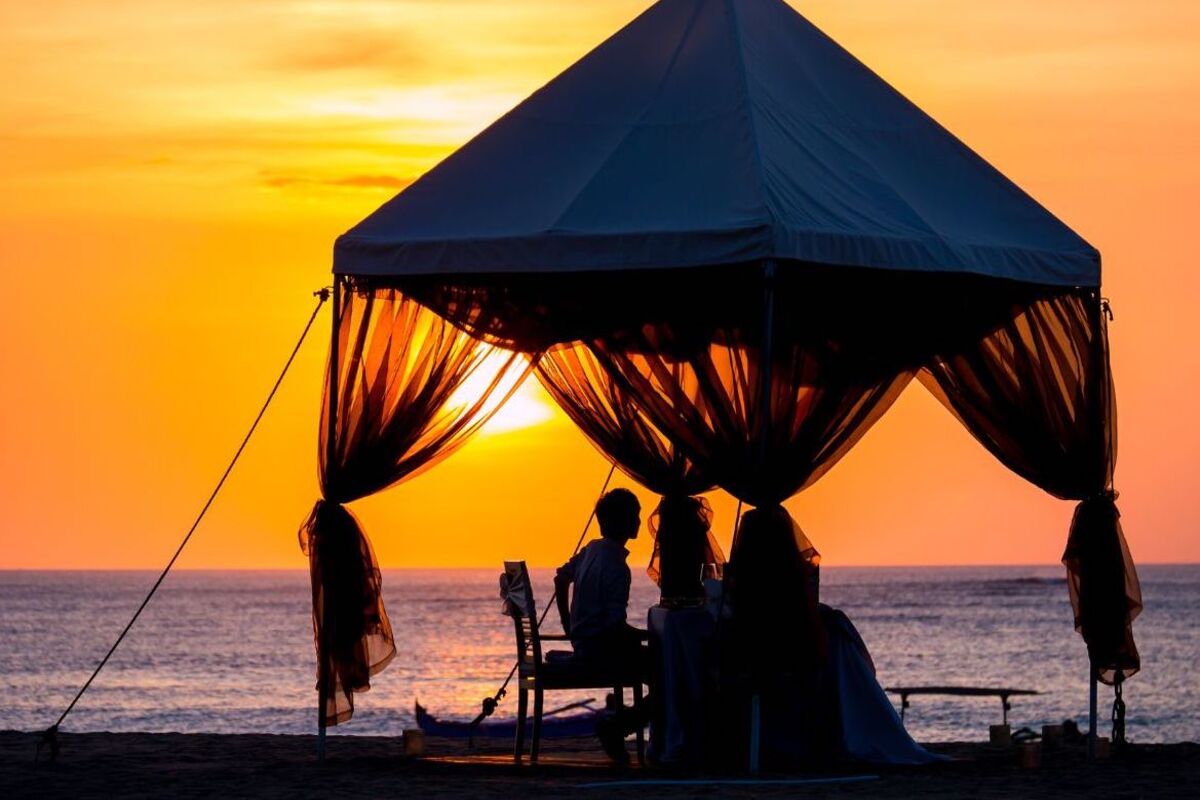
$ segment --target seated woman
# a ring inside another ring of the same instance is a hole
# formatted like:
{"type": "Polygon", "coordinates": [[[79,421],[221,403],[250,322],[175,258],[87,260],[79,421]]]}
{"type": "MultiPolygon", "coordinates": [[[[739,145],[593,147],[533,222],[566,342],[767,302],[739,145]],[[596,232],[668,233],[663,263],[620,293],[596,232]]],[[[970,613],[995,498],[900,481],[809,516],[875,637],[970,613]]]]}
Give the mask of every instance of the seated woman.
{"type": "Polygon", "coordinates": [[[841,749],[842,756],[873,763],[911,765],[929,763],[945,759],[926,750],[911,738],[876,677],[874,663],[859,633],[843,612],[822,604],[819,608],[828,643],[827,669],[834,677],[841,749]]]}
{"type": "Polygon", "coordinates": [[[705,587],[702,576],[706,564],[721,568],[725,559],[711,533],[712,510],[702,498],[683,496],[666,496],[651,519],[651,528],[656,534],[654,555],[647,572],[660,585],[660,604],[650,609],[648,623],[651,636],[652,692],[656,700],[651,717],[651,757],[664,764],[703,764],[705,756],[705,741],[709,732],[710,698],[714,694],[715,620],[707,609],[705,587]]]}
{"type": "MultiPolygon", "coordinates": [[[[827,764],[830,758],[848,758],[876,763],[917,764],[940,760],[912,740],[875,677],[874,664],[860,636],[844,613],[819,603],[819,553],[784,508],[753,509],[744,515],[733,547],[725,585],[732,614],[723,661],[723,685],[736,685],[732,707],[744,709],[749,695],[760,695],[762,763],[780,766],[827,764]]],[[[750,725],[741,713],[742,719],[730,723],[750,725]]]]}
{"type": "Polygon", "coordinates": [[[734,748],[734,759],[744,760],[749,746],[751,698],[757,697],[760,710],[760,756],[764,765],[781,768],[820,765],[836,754],[830,730],[836,723],[836,709],[832,701],[825,661],[828,650],[818,608],[819,554],[783,507],[753,509],[742,515],[724,582],[730,618],[722,633],[722,688],[727,730],[745,731],[744,748],[734,748]]]}
{"type": "Polygon", "coordinates": [[[711,532],[712,511],[705,499],[689,496],[665,496],[650,521],[655,537],[654,553],[647,573],[660,587],[660,605],[666,607],[703,605],[706,597],[702,574],[705,565],[714,564],[718,569],[723,566],[725,559],[711,532]]]}

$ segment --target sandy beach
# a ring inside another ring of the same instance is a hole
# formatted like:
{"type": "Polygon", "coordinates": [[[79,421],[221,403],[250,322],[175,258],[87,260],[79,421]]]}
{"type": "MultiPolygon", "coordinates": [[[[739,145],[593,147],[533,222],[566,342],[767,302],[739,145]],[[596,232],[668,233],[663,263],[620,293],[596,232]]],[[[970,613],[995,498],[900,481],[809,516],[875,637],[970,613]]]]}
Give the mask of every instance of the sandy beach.
{"type": "Polygon", "coordinates": [[[658,781],[704,777],[671,775],[649,768],[616,769],[608,766],[589,739],[552,741],[539,767],[515,768],[499,741],[470,754],[461,740],[430,740],[425,758],[405,758],[397,739],[381,737],[330,737],[326,762],[316,762],[314,736],[173,734],[64,734],[58,763],[34,765],[37,734],[0,732],[0,793],[6,798],[43,797],[241,797],[296,798],[348,795],[425,797],[604,796],[618,794],[651,797],[773,797],[796,796],[862,798],[1015,798],[1194,798],[1200,785],[1200,743],[1135,746],[1125,754],[1089,765],[1078,745],[1046,753],[1040,769],[1019,768],[1015,752],[976,744],[933,745],[932,749],[954,757],[953,762],[928,768],[840,770],[823,775],[762,775],[765,780],[876,775],[874,780],[836,785],[763,784],[621,785],[626,781],[658,781]]]}

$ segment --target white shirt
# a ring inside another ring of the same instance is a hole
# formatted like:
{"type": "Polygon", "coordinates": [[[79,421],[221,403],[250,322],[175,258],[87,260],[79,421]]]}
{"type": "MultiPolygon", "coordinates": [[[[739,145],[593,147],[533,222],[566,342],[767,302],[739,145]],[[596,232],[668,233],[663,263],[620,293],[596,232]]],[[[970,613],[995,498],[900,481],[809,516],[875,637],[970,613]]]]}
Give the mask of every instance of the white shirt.
{"type": "Polygon", "coordinates": [[[558,570],[558,575],[569,579],[574,583],[570,605],[571,637],[573,641],[591,638],[625,623],[631,583],[631,573],[626,560],[629,551],[620,543],[604,537],[591,541],[558,570]]]}

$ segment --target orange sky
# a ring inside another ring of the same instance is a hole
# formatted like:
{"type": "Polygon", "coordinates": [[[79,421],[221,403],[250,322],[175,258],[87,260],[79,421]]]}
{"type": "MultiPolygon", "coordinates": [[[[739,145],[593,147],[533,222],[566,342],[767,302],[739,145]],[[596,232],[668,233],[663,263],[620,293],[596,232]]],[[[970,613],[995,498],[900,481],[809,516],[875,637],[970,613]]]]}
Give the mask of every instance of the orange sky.
{"type": "MultiPolygon", "coordinates": [[[[0,255],[7,306],[0,316],[0,481],[0,568],[154,567],[164,563],[231,455],[311,309],[311,291],[327,283],[333,238],[648,5],[647,0],[423,0],[419,1],[43,0],[0,4],[0,255]]],[[[1193,237],[1200,197],[1200,7],[1192,0],[971,0],[812,0],[793,4],[1100,248],[1117,319],[1111,329],[1119,397],[1120,449],[1117,477],[1127,536],[1139,561],[1200,561],[1200,430],[1192,415],[1200,380],[1199,249],[1193,237]]],[[[1072,509],[1005,472],[920,387],[914,387],[832,474],[789,505],[830,564],[1024,563],[1058,560],[1072,509]]],[[[608,466],[533,387],[521,412],[540,424],[483,436],[437,469],[398,489],[357,504],[383,565],[497,565],[507,555],[549,565],[566,557],[608,466]]],[[[184,567],[304,567],[294,534],[316,496],[315,438],[328,319],[323,317],[263,426],[180,565],[184,567]]],[[[728,541],[733,504],[716,498],[718,535],[728,541]]]]}

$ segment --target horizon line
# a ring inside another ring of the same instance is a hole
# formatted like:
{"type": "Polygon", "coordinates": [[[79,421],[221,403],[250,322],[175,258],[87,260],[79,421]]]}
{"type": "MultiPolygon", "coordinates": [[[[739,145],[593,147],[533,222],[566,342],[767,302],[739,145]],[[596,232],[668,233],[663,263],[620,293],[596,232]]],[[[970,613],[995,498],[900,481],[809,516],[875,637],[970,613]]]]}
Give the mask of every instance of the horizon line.
{"type": "MultiPolygon", "coordinates": [[[[866,564],[822,564],[823,569],[927,569],[950,568],[997,568],[1062,567],[1061,562],[960,563],[866,564]]],[[[116,572],[161,572],[161,567],[0,567],[0,573],[37,572],[77,572],[81,573],[116,572]]],[[[307,566],[287,567],[216,567],[174,567],[171,572],[298,572],[308,570],[307,566]]],[[[381,566],[381,570],[444,571],[496,569],[495,565],[466,564],[462,565],[427,565],[381,566]]],[[[1200,566],[1200,561],[1157,561],[1137,563],[1136,567],[1165,566],[1200,566]]],[[[527,564],[532,569],[554,569],[558,564],[527,564]]]]}

